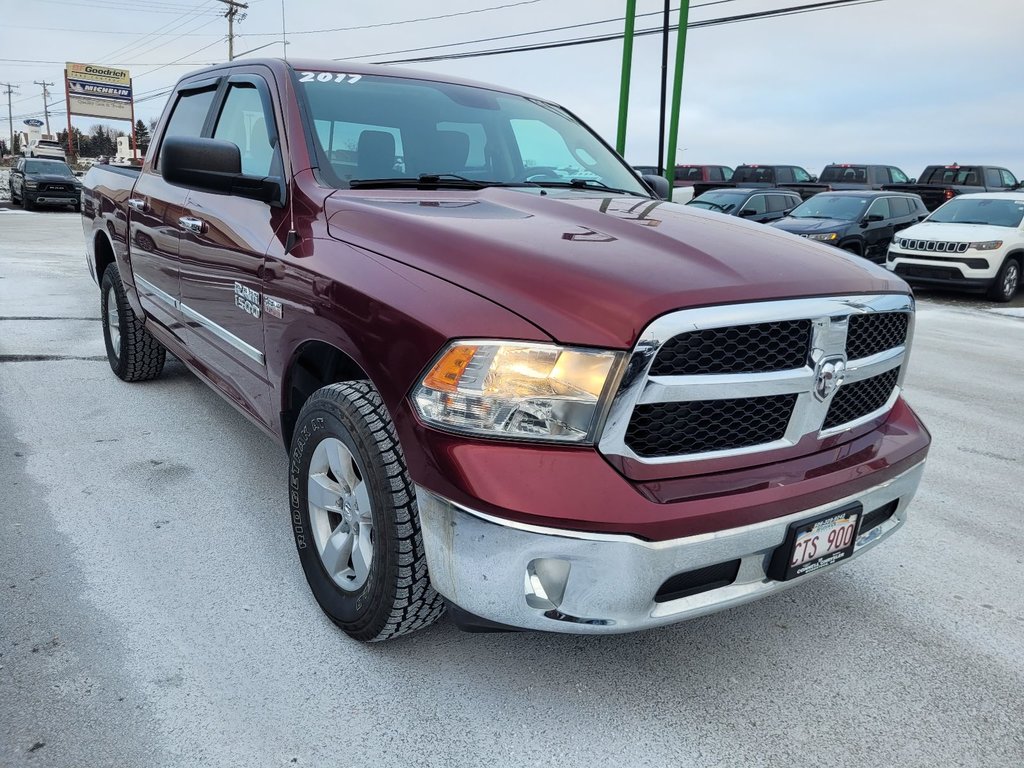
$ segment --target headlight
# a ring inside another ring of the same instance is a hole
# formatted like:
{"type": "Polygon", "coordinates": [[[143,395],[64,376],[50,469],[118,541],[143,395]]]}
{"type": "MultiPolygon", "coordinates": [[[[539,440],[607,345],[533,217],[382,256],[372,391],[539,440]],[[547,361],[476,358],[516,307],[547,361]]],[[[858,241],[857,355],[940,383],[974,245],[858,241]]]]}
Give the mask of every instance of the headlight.
{"type": "Polygon", "coordinates": [[[1003,241],[997,240],[992,241],[974,242],[969,243],[969,249],[973,249],[981,251],[987,251],[999,249],[1003,246],[1003,241]]]}
{"type": "Polygon", "coordinates": [[[30,189],[34,189],[38,187],[38,182],[32,181],[25,181],[25,187],[30,189]]]}
{"type": "Polygon", "coordinates": [[[810,234],[807,238],[814,240],[828,242],[834,241],[838,239],[838,234],[833,232],[832,233],[810,234]]]}
{"type": "Polygon", "coordinates": [[[413,401],[420,416],[428,423],[450,430],[486,436],[534,439],[581,443],[593,441],[604,393],[623,353],[560,347],[552,344],[491,341],[464,341],[448,345],[413,392],[413,401]]]}

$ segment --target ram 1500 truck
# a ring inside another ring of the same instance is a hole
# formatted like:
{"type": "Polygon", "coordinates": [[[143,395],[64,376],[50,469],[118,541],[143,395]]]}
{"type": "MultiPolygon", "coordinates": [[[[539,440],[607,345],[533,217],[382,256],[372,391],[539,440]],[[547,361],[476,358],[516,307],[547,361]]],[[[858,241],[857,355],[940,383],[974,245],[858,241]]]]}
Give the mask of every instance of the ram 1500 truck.
{"type": "Polygon", "coordinates": [[[916,183],[885,184],[882,189],[919,194],[929,211],[933,211],[957,195],[987,192],[1003,192],[1017,190],[1020,185],[1015,176],[1005,168],[990,166],[963,166],[955,164],[952,165],[931,165],[926,167],[916,183]]]}
{"type": "Polygon", "coordinates": [[[901,527],[921,477],[930,437],[901,395],[914,324],[914,300],[900,277],[835,249],[747,222],[658,200],[608,145],[564,108],[542,99],[435,75],[331,61],[242,60],[189,74],[175,87],[140,173],[95,166],[87,175],[83,217],[89,267],[100,286],[102,326],[111,369],[127,382],[154,378],[171,352],[289,452],[289,514],[300,562],[313,593],[327,615],[357,640],[381,640],[430,624],[446,605],[460,626],[609,634],[663,625],[776,593],[874,548],[901,527]]]}
{"type": "Polygon", "coordinates": [[[817,182],[791,183],[780,185],[786,188],[797,191],[804,200],[822,192],[856,190],[881,190],[884,185],[895,183],[912,183],[903,171],[895,166],[841,163],[828,165],[824,168],[817,182]]]}
{"type": "Polygon", "coordinates": [[[818,179],[801,167],[789,165],[775,165],[751,164],[738,166],[728,181],[714,181],[698,182],[693,185],[694,198],[698,197],[708,190],[733,187],[750,188],[761,188],[786,187],[796,183],[812,183],[818,179]]]}

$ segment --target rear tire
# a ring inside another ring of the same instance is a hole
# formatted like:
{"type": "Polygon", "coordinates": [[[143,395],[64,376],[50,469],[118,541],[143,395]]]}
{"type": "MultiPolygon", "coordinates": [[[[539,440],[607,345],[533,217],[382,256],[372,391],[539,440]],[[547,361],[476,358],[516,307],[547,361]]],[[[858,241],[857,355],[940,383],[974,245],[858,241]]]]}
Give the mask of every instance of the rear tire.
{"type": "Polygon", "coordinates": [[[990,300],[1001,303],[1009,302],[1015,295],[1020,285],[1021,279],[1021,261],[1016,257],[1007,257],[1004,262],[987,294],[990,300]]]}
{"type": "Polygon", "coordinates": [[[150,380],[159,376],[165,364],[166,350],[147,330],[130,305],[116,264],[110,264],[104,272],[101,284],[101,315],[105,345],[110,366],[115,375],[122,380],[130,382],[150,380]]]}
{"type": "Polygon", "coordinates": [[[376,389],[367,380],[329,385],[316,391],[301,408],[291,445],[289,471],[291,519],[300,561],[316,601],[331,620],[354,639],[367,642],[386,640],[429,626],[443,613],[444,603],[430,583],[417,512],[415,493],[393,425],[376,389]]]}

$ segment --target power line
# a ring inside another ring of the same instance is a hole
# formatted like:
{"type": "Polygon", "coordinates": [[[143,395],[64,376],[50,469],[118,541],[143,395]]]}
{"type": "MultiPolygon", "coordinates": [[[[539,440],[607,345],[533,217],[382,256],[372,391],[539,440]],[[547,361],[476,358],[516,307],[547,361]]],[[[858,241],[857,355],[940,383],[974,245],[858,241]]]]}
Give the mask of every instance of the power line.
{"type": "MultiPolygon", "coordinates": [[[[289,35],[299,35],[338,32],[356,31],[401,25],[420,22],[446,19],[482,13],[502,9],[534,4],[542,0],[520,0],[516,2],[478,9],[449,13],[432,16],[362,25],[318,30],[307,30],[289,31],[289,35]]],[[[278,36],[281,32],[268,32],[266,33],[245,33],[249,36],[278,36]]]]}
{"type": "MultiPolygon", "coordinates": [[[[420,63],[481,57],[514,53],[544,50],[612,41],[623,38],[623,32],[610,34],[510,47],[400,59],[385,60],[373,62],[379,64],[420,63]]],[[[709,27],[767,18],[774,18],[852,6],[882,2],[885,0],[827,0],[819,3],[756,12],[694,22],[687,25],[688,29],[709,27]]],[[[663,33],[662,26],[635,31],[635,37],[663,33]]],[[[472,44],[486,40],[474,40],[451,44],[451,46],[472,44]]],[[[677,30],[679,25],[672,25],[671,30],[677,30]]],[[[549,30],[540,30],[532,34],[539,34],[549,30]]]]}
{"type": "MultiPolygon", "coordinates": [[[[193,6],[183,19],[175,19],[159,26],[153,31],[138,37],[135,41],[123,45],[97,59],[101,61],[111,61],[115,56],[123,58],[129,55],[137,55],[141,46],[157,42],[156,37],[175,32],[200,17],[199,11],[205,6],[210,5],[210,0],[205,1],[193,6]]],[[[150,48],[144,52],[148,53],[155,48],[150,48]]],[[[210,23],[214,19],[210,19],[205,23],[210,23]]]]}

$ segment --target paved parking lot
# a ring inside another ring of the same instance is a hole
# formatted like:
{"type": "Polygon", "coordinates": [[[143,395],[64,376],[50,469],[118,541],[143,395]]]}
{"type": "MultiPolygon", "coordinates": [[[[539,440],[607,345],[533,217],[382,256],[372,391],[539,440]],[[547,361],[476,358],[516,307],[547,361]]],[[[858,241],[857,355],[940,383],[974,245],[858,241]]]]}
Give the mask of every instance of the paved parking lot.
{"type": "Polygon", "coordinates": [[[766,766],[813,763],[859,766],[975,766],[1017,768],[1024,762],[1024,523],[1021,512],[1024,320],[980,300],[930,294],[922,299],[907,391],[936,439],[908,527],[886,545],[837,571],[767,600],[663,630],[603,638],[535,634],[467,635],[445,622],[399,641],[367,647],[349,640],[319,613],[298,566],[287,518],[285,454],[175,361],[156,382],[131,385],[114,379],[104,359],[96,290],[85,269],[79,216],[60,212],[23,213],[0,206],[0,573],[0,766],[481,766],[579,765],[766,766]]]}

